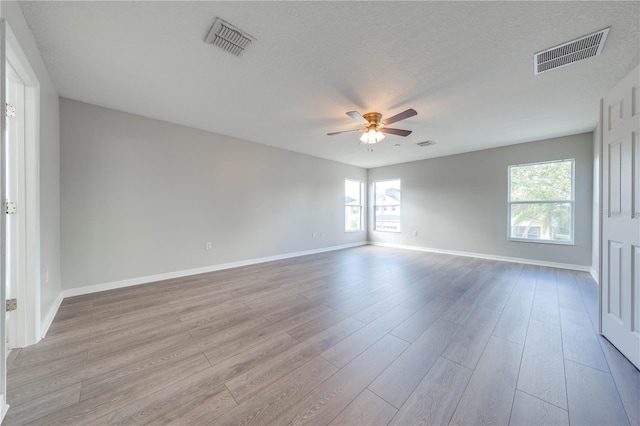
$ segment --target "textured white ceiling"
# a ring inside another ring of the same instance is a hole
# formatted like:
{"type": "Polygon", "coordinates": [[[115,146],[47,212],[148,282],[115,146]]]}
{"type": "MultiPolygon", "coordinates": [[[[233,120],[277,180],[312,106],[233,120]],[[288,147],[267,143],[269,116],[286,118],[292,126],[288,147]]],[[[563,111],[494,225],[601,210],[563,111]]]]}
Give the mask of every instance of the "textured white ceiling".
{"type": "Polygon", "coordinates": [[[640,40],[640,2],[204,2],[169,2],[21,1],[21,7],[39,46],[55,86],[61,96],[367,168],[594,130],[598,118],[600,97],[639,62],[640,40]],[[608,26],[612,27],[601,56],[537,76],[533,74],[532,54],[608,26]],[[358,132],[328,137],[326,132],[358,128],[358,124],[345,114],[346,110],[379,111],[385,118],[408,108],[417,109],[419,115],[391,126],[414,131],[408,138],[389,136],[370,153],[358,141],[358,132]],[[202,41],[217,15],[257,38],[240,58],[202,41]],[[414,143],[427,140],[437,141],[435,146],[419,149],[414,143]]]}

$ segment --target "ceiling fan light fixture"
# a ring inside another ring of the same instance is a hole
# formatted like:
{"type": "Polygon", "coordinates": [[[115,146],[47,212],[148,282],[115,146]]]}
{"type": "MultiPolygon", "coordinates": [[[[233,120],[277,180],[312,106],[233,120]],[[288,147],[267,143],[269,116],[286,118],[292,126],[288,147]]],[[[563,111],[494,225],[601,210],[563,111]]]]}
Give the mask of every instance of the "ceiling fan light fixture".
{"type": "Polygon", "coordinates": [[[370,112],[363,115],[356,111],[350,111],[346,113],[349,116],[360,123],[363,126],[357,129],[341,131],[327,133],[328,137],[348,132],[363,132],[360,138],[362,144],[372,145],[380,142],[385,139],[385,134],[389,134],[406,137],[413,132],[407,130],[385,127],[389,124],[415,116],[418,113],[413,109],[408,109],[382,121],[382,114],[375,112],[370,112]]]}
{"type": "Polygon", "coordinates": [[[360,138],[360,141],[365,144],[373,144],[381,142],[385,137],[383,133],[376,129],[369,129],[369,130],[363,133],[360,138]]]}

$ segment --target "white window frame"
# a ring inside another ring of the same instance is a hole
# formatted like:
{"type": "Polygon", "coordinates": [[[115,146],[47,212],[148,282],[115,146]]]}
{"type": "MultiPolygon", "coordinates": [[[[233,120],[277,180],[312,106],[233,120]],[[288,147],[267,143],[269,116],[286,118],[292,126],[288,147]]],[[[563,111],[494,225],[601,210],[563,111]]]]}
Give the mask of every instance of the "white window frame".
{"type": "MultiPolygon", "coordinates": [[[[347,181],[354,182],[359,184],[359,190],[360,194],[359,203],[360,204],[356,206],[360,208],[359,219],[359,225],[358,229],[346,229],[346,224],[347,216],[346,207],[354,207],[354,205],[347,205],[345,201],[345,233],[362,232],[364,231],[364,213],[363,215],[364,209],[363,201],[364,195],[364,183],[360,180],[345,178],[345,187],[347,181]]],[[[346,191],[345,194],[346,197],[346,191]]]]}
{"type": "Polygon", "coordinates": [[[507,195],[508,199],[507,208],[507,239],[511,241],[543,244],[566,245],[575,245],[575,158],[568,158],[570,159],[553,160],[519,164],[509,165],[507,172],[508,176],[507,195]],[[560,163],[563,162],[571,162],[571,200],[538,200],[516,201],[511,201],[511,169],[514,167],[522,167],[543,164],[560,163]],[[538,239],[518,238],[511,236],[511,209],[512,205],[521,204],[568,204],[571,206],[571,238],[567,241],[538,239]]]}
{"type": "Polygon", "coordinates": [[[399,230],[383,229],[377,229],[376,211],[377,207],[383,208],[384,213],[384,207],[390,205],[377,205],[377,199],[376,188],[378,183],[394,181],[400,181],[400,193],[402,193],[402,185],[401,178],[394,178],[390,179],[378,180],[373,182],[373,231],[377,232],[402,233],[402,195],[400,201],[398,205],[400,214],[399,230]]]}

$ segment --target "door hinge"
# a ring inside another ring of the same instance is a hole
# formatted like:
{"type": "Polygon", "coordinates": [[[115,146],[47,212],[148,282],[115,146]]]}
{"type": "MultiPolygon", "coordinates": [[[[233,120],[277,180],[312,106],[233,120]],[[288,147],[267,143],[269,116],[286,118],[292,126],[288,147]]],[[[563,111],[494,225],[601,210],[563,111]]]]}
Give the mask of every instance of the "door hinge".
{"type": "Polygon", "coordinates": [[[16,107],[7,103],[5,105],[5,111],[6,117],[13,118],[16,116],[16,107]]]}
{"type": "Polygon", "coordinates": [[[7,201],[5,204],[5,213],[8,214],[16,214],[17,212],[17,204],[14,202],[7,201]]]}
{"type": "Polygon", "coordinates": [[[13,298],[14,299],[10,299],[6,300],[6,310],[7,312],[12,311],[17,309],[17,299],[13,298]]]}

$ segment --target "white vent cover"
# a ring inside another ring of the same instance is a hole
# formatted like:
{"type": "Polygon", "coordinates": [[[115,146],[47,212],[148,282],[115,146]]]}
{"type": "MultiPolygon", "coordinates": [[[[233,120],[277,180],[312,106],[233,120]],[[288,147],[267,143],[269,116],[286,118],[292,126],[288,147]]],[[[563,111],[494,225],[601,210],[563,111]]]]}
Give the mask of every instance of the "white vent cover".
{"type": "Polygon", "coordinates": [[[610,28],[606,28],[597,32],[584,36],[572,41],[539,52],[534,55],[534,73],[535,75],[571,64],[600,54],[610,28]]]}
{"type": "Polygon", "coordinates": [[[204,41],[207,43],[215,45],[226,51],[238,56],[243,52],[250,42],[256,39],[244,32],[218,17],[211,28],[204,41]]]}
{"type": "Polygon", "coordinates": [[[435,143],[435,142],[431,140],[426,140],[428,141],[419,142],[415,144],[420,147],[424,147],[432,145],[436,144],[435,143]]]}

